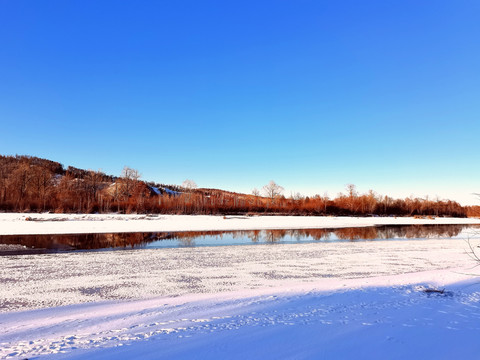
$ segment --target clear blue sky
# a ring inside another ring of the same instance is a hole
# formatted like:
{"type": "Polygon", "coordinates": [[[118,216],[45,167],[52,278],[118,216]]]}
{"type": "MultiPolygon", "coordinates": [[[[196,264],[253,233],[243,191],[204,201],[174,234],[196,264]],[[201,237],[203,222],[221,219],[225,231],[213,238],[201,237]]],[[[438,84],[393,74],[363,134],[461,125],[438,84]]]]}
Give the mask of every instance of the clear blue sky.
{"type": "Polygon", "coordinates": [[[289,192],[335,195],[351,182],[363,193],[370,189],[397,197],[430,195],[458,200],[463,204],[480,203],[471,193],[480,191],[479,147],[480,127],[480,5],[479,1],[336,1],[85,1],[43,1],[1,0],[0,5],[0,154],[30,154],[82,168],[99,169],[117,176],[125,165],[138,169],[146,180],[178,184],[190,177],[201,187],[215,187],[245,192],[260,188],[272,178],[289,192]]]}

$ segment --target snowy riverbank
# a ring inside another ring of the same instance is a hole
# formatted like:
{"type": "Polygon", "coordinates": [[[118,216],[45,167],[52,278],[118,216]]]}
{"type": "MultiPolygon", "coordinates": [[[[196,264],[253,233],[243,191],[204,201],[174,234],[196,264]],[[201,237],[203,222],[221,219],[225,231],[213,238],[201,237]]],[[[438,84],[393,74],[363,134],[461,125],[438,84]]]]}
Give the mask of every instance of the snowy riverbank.
{"type": "Polygon", "coordinates": [[[480,219],[472,218],[426,218],[418,219],[411,217],[335,217],[301,216],[212,216],[200,215],[196,216],[186,215],[138,215],[94,214],[83,215],[75,214],[50,214],[0,213],[0,235],[19,234],[60,234],[93,233],[136,232],[196,231],[227,230],[297,229],[360,227],[380,225],[411,225],[434,224],[480,224],[480,219]]]}
{"type": "Polygon", "coordinates": [[[336,281],[328,280],[295,286],[232,293],[191,295],[122,302],[104,302],[0,314],[0,357],[7,359],[42,358],[55,359],[278,359],[423,359],[431,357],[437,359],[477,359],[480,349],[477,339],[480,331],[480,283],[452,269],[374,278],[336,281]],[[425,292],[433,288],[446,288],[443,294],[425,292]]]}
{"type": "MultiPolygon", "coordinates": [[[[217,359],[221,358],[238,359],[423,359],[429,357],[437,359],[477,359],[480,349],[477,339],[480,332],[480,285],[475,261],[468,256],[468,238],[475,246],[480,240],[476,228],[467,228],[457,237],[372,241],[281,244],[62,253],[0,257],[0,359],[217,359]],[[430,290],[445,290],[442,294],[430,290]]],[[[264,217],[160,216],[152,220],[140,215],[106,215],[0,214],[0,233],[56,233],[134,231],[215,230],[221,229],[342,227],[396,224],[455,224],[478,223],[477,219],[461,219],[264,217]]]]}

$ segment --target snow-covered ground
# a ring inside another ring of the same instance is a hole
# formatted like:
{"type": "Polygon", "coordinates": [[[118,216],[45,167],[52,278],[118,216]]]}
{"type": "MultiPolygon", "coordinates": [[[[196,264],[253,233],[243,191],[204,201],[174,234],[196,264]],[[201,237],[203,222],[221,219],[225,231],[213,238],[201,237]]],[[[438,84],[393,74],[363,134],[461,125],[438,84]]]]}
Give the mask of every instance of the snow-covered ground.
{"type": "Polygon", "coordinates": [[[290,244],[278,244],[247,246],[220,246],[210,247],[59,253],[40,255],[0,256],[0,278],[1,284],[0,311],[7,311],[48,307],[109,300],[125,300],[142,299],[161,296],[168,297],[192,294],[202,294],[286,287],[318,281],[375,277],[460,267],[471,262],[466,252],[468,243],[461,239],[428,239],[415,241],[403,240],[394,241],[290,244]]]}
{"type": "MultiPolygon", "coordinates": [[[[259,245],[67,253],[0,257],[0,358],[11,359],[224,359],[426,359],[478,359],[480,352],[480,283],[477,278],[476,262],[468,256],[467,237],[476,246],[480,240],[474,228],[463,231],[466,238],[259,245]],[[427,292],[426,289],[446,289],[443,293],[427,292]]],[[[184,217],[191,222],[181,224],[182,217],[161,217],[157,220],[133,219],[137,216],[121,216],[130,220],[106,220],[106,215],[94,216],[97,221],[81,221],[83,216],[2,214],[0,223],[1,233],[9,233],[3,226],[21,232],[24,224],[47,225],[57,232],[57,223],[78,231],[90,232],[91,226],[114,223],[157,223],[192,231],[188,226],[201,226],[201,218],[219,226],[229,223],[239,227],[244,222],[264,220],[264,227],[279,225],[277,217],[250,218],[184,217]],[[66,217],[67,221],[25,221],[21,216],[66,217]]],[[[424,221],[415,219],[294,218],[284,217],[284,221],[298,227],[313,227],[312,222],[329,224],[333,227],[372,225],[367,221],[424,221]]],[[[448,221],[458,223],[458,219],[436,219],[448,221]]]]}
{"type": "Polygon", "coordinates": [[[4,314],[0,316],[0,354],[3,358],[90,359],[367,359],[453,359],[478,359],[480,326],[480,286],[477,281],[462,281],[465,277],[450,270],[436,271],[366,279],[327,281],[302,286],[232,293],[180,296],[121,302],[103,302],[4,314]],[[437,285],[447,290],[442,294],[424,292],[437,285]]]}
{"type": "Polygon", "coordinates": [[[21,234],[60,234],[93,233],[136,232],[200,231],[227,230],[297,229],[360,227],[380,225],[465,224],[480,224],[480,219],[468,218],[451,218],[417,219],[410,217],[344,217],[300,216],[212,216],[200,215],[196,216],[186,215],[138,215],[94,214],[85,215],[71,214],[35,214],[13,213],[0,213],[0,235],[21,234]]]}

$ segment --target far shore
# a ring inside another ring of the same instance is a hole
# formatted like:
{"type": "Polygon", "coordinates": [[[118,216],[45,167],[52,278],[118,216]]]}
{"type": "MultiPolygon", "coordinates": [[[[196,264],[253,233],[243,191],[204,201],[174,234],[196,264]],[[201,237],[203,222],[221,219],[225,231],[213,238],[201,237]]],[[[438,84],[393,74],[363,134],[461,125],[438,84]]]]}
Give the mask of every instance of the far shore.
{"type": "Polygon", "coordinates": [[[81,214],[19,213],[0,213],[0,235],[58,234],[95,233],[148,232],[210,231],[251,230],[286,229],[308,229],[380,226],[385,225],[446,225],[451,224],[480,225],[480,219],[474,218],[424,217],[419,218],[413,217],[341,217],[319,216],[254,216],[230,215],[226,216],[202,215],[157,215],[131,214],[127,215],[119,214],[81,214]]]}

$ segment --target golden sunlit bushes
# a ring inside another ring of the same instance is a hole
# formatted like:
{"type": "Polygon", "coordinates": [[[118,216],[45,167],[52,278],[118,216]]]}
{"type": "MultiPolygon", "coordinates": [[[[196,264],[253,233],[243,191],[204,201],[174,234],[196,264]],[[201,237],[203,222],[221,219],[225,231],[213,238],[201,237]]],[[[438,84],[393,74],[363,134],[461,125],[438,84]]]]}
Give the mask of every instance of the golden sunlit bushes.
{"type": "Polygon", "coordinates": [[[480,206],[469,206],[466,208],[467,214],[467,216],[472,217],[480,217],[480,206]]]}
{"type": "Polygon", "coordinates": [[[348,184],[345,192],[332,199],[325,194],[308,197],[303,197],[298,193],[288,198],[282,195],[283,189],[272,181],[263,188],[265,196],[260,196],[258,189],[251,194],[242,194],[215,189],[196,188],[191,180],[183,187],[150,183],[140,180],[140,174],[134,169],[125,167],[120,177],[110,176],[99,171],[85,170],[69,167],[65,170],[60,163],[28,156],[0,156],[0,211],[27,211],[34,212],[45,211],[83,213],[108,212],[131,213],[196,214],[272,214],[301,215],[402,216],[480,216],[480,207],[463,207],[456,202],[448,200],[435,200],[415,198],[397,199],[378,195],[372,191],[360,195],[353,184],[348,184]]]}

